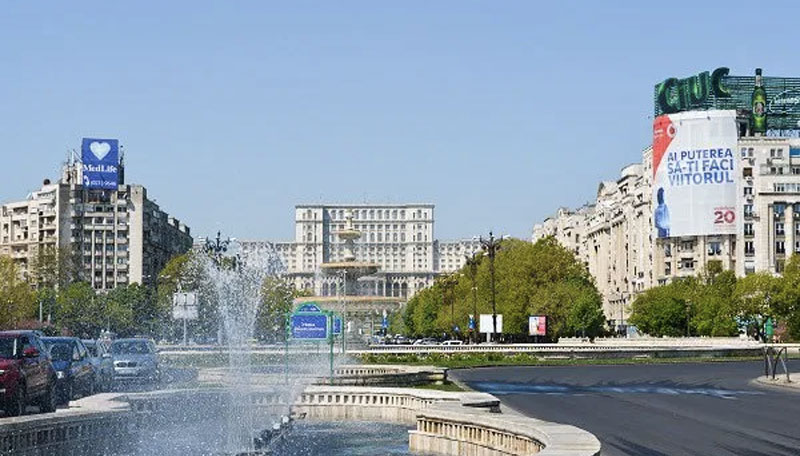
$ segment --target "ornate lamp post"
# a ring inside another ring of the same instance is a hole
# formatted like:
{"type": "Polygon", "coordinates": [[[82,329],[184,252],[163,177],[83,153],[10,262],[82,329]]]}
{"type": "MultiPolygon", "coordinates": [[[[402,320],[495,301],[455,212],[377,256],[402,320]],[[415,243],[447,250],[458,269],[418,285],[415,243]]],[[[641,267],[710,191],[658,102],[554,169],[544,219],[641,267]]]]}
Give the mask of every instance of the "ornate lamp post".
{"type": "MultiPolygon", "coordinates": [[[[214,260],[218,267],[223,266],[222,255],[227,252],[230,244],[236,240],[231,238],[221,239],[221,231],[218,231],[215,239],[210,239],[206,238],[203,247],[203,251],[210,256],[214,260]]],[[[231,260],[231,266],[235,269],[237,266],[237,258],[233,257],[231,260]]]]}
{"type": "Polygon", "coordinates": [[[441,277],[440,282],[442,287],[443,303],[445,305],[449,304],[451,312],[451,330],[453,335],[455,334],[456,324],[455,325],[453,290],[458,280],[458,276],[455,274],[451,274],[441,277]]]}
{"type": "Polygon", "coordinates": [[[497,332],[496,292],[495,291],[495,276],[494,261],[496,254],[500,249],[502,239],[496,239],[490,230],[488,239],[481,237],[479,241],[484,252],[489,257],[490,279],[490,297],[492,309],[492,316],[493,324],[492,333],[494,336],[497,332]]]}
{"type": "Polygon", "coordinates": [[[477,299],[477,288],[476,283],[477,269],[479,262],[478,258],[475,256],[465,255],[465,262],[470,278],[471,284],[473,315],[473,324],[472,333],[473,343],[478,343],[478,328],[477,299]]]}

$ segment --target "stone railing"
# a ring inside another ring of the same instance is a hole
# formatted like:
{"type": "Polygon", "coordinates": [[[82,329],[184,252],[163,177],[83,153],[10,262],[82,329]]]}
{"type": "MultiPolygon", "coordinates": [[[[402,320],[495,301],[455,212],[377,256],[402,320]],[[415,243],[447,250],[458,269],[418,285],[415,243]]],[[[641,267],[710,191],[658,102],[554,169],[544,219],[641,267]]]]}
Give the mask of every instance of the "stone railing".
{"type": "Polygon", "coordinates": [[[417,428],[409,433],[409,446],[411,451],[426,454],[438,454],[458,456],[510,456],[538,454],[540,456],[592,456],[600,454],[601,445],[595,436],[576,427],[547,422],[526,417],[514,413],[494,414],[482,409],[467,409],[449,404],[442,404],[420,412],[417,417],[417,428]]]}
{"type": "Polygon", "coordinates": [[[442,384],[446,379],[447,369],[430,366],[377,365],[349,365],[338,367],[335,371],[334,384],[338,385],[408,386],[414,386],[428,384],[442,384]]]}
{"type": "Polygon", "coordinates": [[[116,400],[119,395],[106,393],[75,401],[69,409],[60,409],[55,413],[41,414],[4,418],[0,420],[0,455],[28,456],[101,454],[106,455],[115,455],[120,442],[129,439],[134,431],[130,421],[127,404],[116,400]]]}
{"type": "MultiPolygon", "coordinates": [[[[359,420],[388,422],[417,427],[409,433],[409,446],[412,451],[430,454],[484,456],[547,454],[566,456],[589,456],[599,453],[600,445],[594,436],[577,428],[531,419],[509,411],[503,411],[497,398],[486,393],[437,391],[424,389],[353,386],[329,386],[313,385],[306,387],[290,405],[287,392],[277,388],[255,387],[249,390],[250,402],[256,406],[257,419],[288,413],[314,420],[359,420]]],[[[231,394],[226,388],[202,388],[193,390],[172,390],[125,394],[101,394],[72,402],[69,409],[61,409],[54,413],[0,419],[0,455],[40,456],[54,454],[67,454],[77,456],[100,454],[114,456],[126,441],[136,441],[137,434],[177,420],[201,420],[220,415],[231,394]],[[186,408],[186,403],[196,404],[186,408]]],[[[358,368],[342,366],[342,374],[355,375],[360,372],[366,375],[376,375],[382,371],[388,375],[397,374],[395,367],[383,366],[358,368]]]]}
{"type": "MultiPolygon", "coordinates": [[[[415,386],[427,384],[442,384],[446,379],[447,369],[430,366],[375,365],[341,365],[334,370],[333,385],[376,386],[415,386]]],[[[200,383],[217,385],[230,384],[235,379],[228,368],[201,369],[197,376],[200,383]]],[[[279,385],[285,382],[285,373],[276,372],[267,374],[257,373],[252,374],[253,384],[268,384],[279,385]]],[[[300,383],[313,384],[328,384],[330,379],[316,375],[305,375],[292,373],[292,380],[302,379],[300,383]]]]}
{"type": "Polygon", "coordinates": [[[485,393],[463,392],[448,392],[403,388],[377,388],[330,386],[311,386],[302,393],[292,408],[295,414],[304,414],[307,419],[332,421],[349,420],[364,420],[416,425],[416,429],[409,432],[409,447],[413,452],[459,456],[501,456],[531,455],[592,456],[600,453],[600,443],[592,434],[575,427],[540,421],[508,411],[502,414],[499,399],[485,393]]]}
{"type": "Polygon", "coordinates": [[[462,398],[458,393],[402,388],[363,387],[351,386],[309,386],[296,400],[292,410],[296,413],[305,414],[308,419],[331,420],[369,420],[399,423],[411,425],[415,423],[417,412],[428,408],[435,403],[450,401],[456,403],[462,398]]]}
{"type": "Polygon", "coordinates": [[[426,346],[422,345],[384,345],[373,346],[368,349],[349,353],[356,356],[362,356],[372,354],[383,354],[476,353],[494,353],[510,355],[524,353],[548,357],[568,357],[572,358],[589,357],[593,358],[606,357],[667,357],[757,355],[761,353],[761,345],[755,344],[713,345],[704,346],[700,345],[679,345],[673,346],[661,344],[647,344],[626,346],[591,344],[478,344],[474,345],[451,346],[437,345],[426,346]]]}

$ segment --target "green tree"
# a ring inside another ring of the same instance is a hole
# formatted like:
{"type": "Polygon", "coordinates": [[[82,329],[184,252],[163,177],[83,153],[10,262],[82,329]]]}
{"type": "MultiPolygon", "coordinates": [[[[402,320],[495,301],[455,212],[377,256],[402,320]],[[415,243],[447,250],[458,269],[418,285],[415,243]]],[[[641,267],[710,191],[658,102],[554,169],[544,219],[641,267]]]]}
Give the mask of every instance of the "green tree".
{"type": "Polygon", "coordinates": [[[12,258],[5,256],[0,256],[0,328],[7,329],[13,328],[23,320],[34,317],[36,310],[35,295],[28,283],[21,278],[21,271],[12,258]]]}
{"type": "Polygon", "coordinates": [[[97,337],[103,328],[106,321],[104,300],[98,298],[90,284],[83,282],[75,282],[60,291],[57,298],[56,315],[56,325],[62,330],[79,337],[97,337]]]}
{"type": "MultiPolygon", "coordinates": [[[[495,272],[496,312],[503,315],[503,332],[510,337],[525,339],[528,333],[528,315],[546,315],[548,319],[548,335],[554,339],[566,335],[585,334],[592,337],[602,332],[605,320],[602,311],[602,300],[589,273],[572,252],[565,249],[552,238],[545,238],[535,244],[513,239],[504,240],[494,262],[495,272]]],[[[453,308],[451,312],[450,301],[445,302],[440,281],[411,297],[404,310],[402,320],[407,333],[412,336],[438,336],[445,332],[450,333],[453,320],[459,328],[468,328],[468,315],[474,314],[471,273],[465,267],[455,273],[456,283],[452,290],[453,308]]],[[[477,314],[492,313],[490,260],[480,257],[476,272],[477,302],[477,314]]]]}
{"type": "Polygon", "coordinates": [[[158,338],[162,335],[167,321],[170,317],[169,313],[171,309],[164,303],[158,300],[153,289],[136,283],[117,287],[101,298],[106,319],[105,324],[110,330],[122,336],[145,335],[158,338]]]}
{"type": "Polygon", "coordinates": [[[785,304],[780,300],[785,297],[783,279],[765,272],[761,272],[746,276],[738,281],[734,293],[736,307],[736,313],[740,321],[745,327],[748,335],[762,341],[767,341],[765,330],[765,323],[770,317],[774,320],[781,310],[786,308],[785,304]]]}
{"type": "Polygon", "coordinates": [[[255,337],[271,342],[281,342],[285,340],[286,333],[285,328],[287,315],[293,310],[294,299],[302,295],[309,294],[304,291],[298,291],[287,279],[280,277],[267,277],[262,287],[262,299],[256,315],[255,330],[255,337]]]}
{"type": "Polygon", "coordinates": [[[777,311],[782,320],[785,324],[788,337],[794,340],[800,340],[800,255],[795,254],[790,257],[785,266],[783,277],[781,296],[779,300],[779,307],[777,311]]]}
{"type": "Polygon", "coordinates": [[[692,283],[688,280],[676,280],[668,284],[648,289],[637,297],[632,304],[632,312],[629,322],[637,327],[642,331],[655,337],[667,336],[676,337],[685,335],[687,331],[687,318],[689,318],[690,306],[688,299],[691,294],[692,283]]]}
{"type": "Polygon", "coordinates": [[[738,330],[735,319],[736,315],[736,308],[734,302],[734,297],[737,281],[735,274],[732,270],[723,271],[720,264],[710,262],[705,271],[698,276],[691,298],[695,312],[692,317],[692,324],[698,335],[718,337],[723,336],[733,336],[737,334],[738,330]]]}
{"type": "Polygon", "coordinates": [[[179,291],[188,292],[193,292],[197,293],[198,319],[188,322],[188,333],[193,337],[216,337],[219,327],[219,310],[216,293],[204,266],[202,257],[193,251],[172,257],[159,274],[157,285],[157,300],[160,309],[166,311],[164,318],[164,328],[165,336],[174,340],[182,339],[183,322],[172,319],[171,313],[173,294],[179,291]]]}

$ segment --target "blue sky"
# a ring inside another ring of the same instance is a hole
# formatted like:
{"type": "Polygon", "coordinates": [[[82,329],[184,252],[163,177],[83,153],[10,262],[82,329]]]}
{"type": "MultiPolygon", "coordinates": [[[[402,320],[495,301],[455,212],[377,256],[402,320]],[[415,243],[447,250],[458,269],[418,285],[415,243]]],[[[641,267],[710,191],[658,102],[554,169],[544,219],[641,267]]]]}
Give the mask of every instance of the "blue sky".
{"type": "Polygon", "coordinates": [[[670,76],[684,77],[720,66],[730,66],[732,74],[751,74],[758,65],[770,76],[799,76],[796,2],[743,3],[729,2],[603,2],[467,1],[320,1],[281,2],[16,2],[5,4],[0,19],[0,164],[0,200],[21,199],[46,177],[55,178],[68,149],[79,148],[82,136],[119,138],[126,151],[128,182],[142,183],[164,209],[187,222],[198,236],[218,229],[241,238],[291,239],[293,232],[292,210],[295,203],[334,202],[435,202],[438,238],[470,237],[490,230],[528,238],[532,225],[563,205],[574,206],[593,199],[599,180],[615,178],[623,165],[640,160],[640,150],[650,142],[653,84],[670,76]]]}

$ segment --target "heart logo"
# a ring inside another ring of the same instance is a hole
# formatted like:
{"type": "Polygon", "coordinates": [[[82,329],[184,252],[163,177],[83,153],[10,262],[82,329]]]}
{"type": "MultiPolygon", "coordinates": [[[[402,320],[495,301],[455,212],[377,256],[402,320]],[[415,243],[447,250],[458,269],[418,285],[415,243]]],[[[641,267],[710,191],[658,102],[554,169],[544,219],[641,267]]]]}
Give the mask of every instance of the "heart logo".
{"type": "Polygon", "coordinates": [[[101,161],[104,159],[109,152],[111,148],[110,144],[106,142],[92,142],[89,147],[90,150],[97,159],[101,161]]]}

